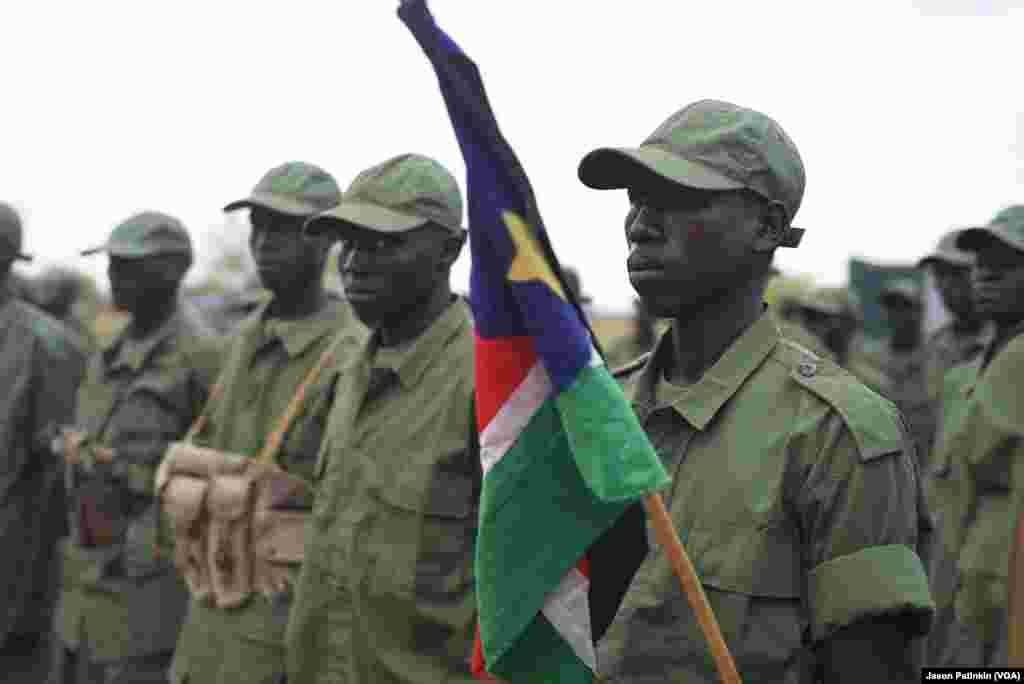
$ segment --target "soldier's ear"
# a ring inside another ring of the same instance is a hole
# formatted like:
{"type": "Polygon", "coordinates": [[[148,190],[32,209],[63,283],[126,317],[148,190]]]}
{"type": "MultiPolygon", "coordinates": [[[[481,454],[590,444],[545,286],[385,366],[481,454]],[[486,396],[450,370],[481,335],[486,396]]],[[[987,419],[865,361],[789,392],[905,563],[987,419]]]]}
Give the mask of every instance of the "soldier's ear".
{"type": "Polygon", "coordinates": [[[445,229],[446,234],[442,242],[442,256],[441,258],[444,268],[450,269],[459,256],[468,237],[468,231],[463,231],[457,235],[452,234],[445,229]]]}
{"type": "Polygon", "coordinates": [[[785,242],[788,230],[788,224],[785,211],[781,204],[777,202],[765,202],[761,213],[760,222],[754,242],[753,248],[755,252],[764,253],[770,253],[785,242]]]}

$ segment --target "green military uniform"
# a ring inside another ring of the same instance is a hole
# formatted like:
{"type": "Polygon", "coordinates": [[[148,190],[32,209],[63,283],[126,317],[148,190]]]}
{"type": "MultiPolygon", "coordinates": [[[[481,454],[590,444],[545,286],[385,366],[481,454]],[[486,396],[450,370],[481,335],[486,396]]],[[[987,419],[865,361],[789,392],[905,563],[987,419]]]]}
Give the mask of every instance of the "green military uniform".
{"type": "MultiPolygon", "coordinates": [[[[908,631],[923,634],[931,607],[925,571],[918,554],[928,523],[919,507],[920,484],[898,413],[892,405],[870,392],[842,369],[782,337],[770,315],[765,315],[739,338],[697,384],[674,386],[663,377],[660,355],[670,340],[664,335],[654,354],[616,373],[675,484],[665,502],[694,563],[745,682],[806,682],[814,645],[861,618],[901,613],[908,631]]],[[[615,682],[717,682],[717,678],[697,622],[675,580],[666,553],[653,545],[602,644],[599,660],[602,670],[615,682]]]]}
{"type": "MultiPolygon", "coordinates": [[[[946,374],[943,421],[936,461],[935,497],[942,503],[944,541],[948,552],[956,558],[958,577],[954,602],[957,620],[980,645],[974,662],[960,660],[957,664],[998,666],[1007,664],[1006,613],[1008,561],[1014,526],[1022,504],[1020,464],[1024,462],[1024,402],[1019,391],[1024,377],[1024,322],[996,337],[978,358],[946,374]]],[[[1024,219],[1000,221],[1001,214],[987,228],[966,230],[957,242],[962,249],[980,232],[990,233],[1024,253],[1024,219]]]]}
{"type": "MultiPolygon", "coordinates": [[[[84,382],[79,389],[75,425],[86,437],[78,450],[82,463],[68,463],[70,536],[62,543],[63,583],[56,626],[63,648],[60,667],[63,683],[163,682],[187,604],[185,589],[168,558],[160,556],[156,549],[158,512],[153,479],[166,445],[184,434],[205,403],[219,363],[219,346],[193,312],[181,308],[145,338],[134,339],[125,332],[91,357],[84,382]],[[113,463],[96,462],[95,448],[113,448],[113,463]]],[[[115,257],[139,258],[169,254],[191,255],[191,244],[185,228],[174,218],[152,211],[131,217],[116,228],[103,249],[115,257]]]]}
{"type": "MultiPolygon", "coordinates": [[[[673,335],[697,303],[680,297],[674,329],[662,336],[651,355],[616,372],[628,398],[674,482],[664,500],[746,684],[819,681],[824,672],[856,664],[839,662],[851,650],[868,655],[867,646],[885,648],[857,629],[868,624],[895,638],[926,634],[933,607],[921,554],[931,530],[911,444],[898,410],[834,363],[785,338],[772,311],[762,311],[708,367],[679,374],[692,382],[674,385],[668,378],[675,360],[673,335]],[[816,664],[818,647],[827,654],[816,664]]],[[[804,232],[790,223],[801,203],[805,171],[795,146],[778,124],[762,114],[728,103],[703,99],[673,114],[637,148],[601,148],[586,155],[578,169],[582,182],[595,189],[627,188],[642,198],[651,186],[650,223],[631,240],[641,271],[654,263],[667,274],[647,291],[655,302],[678,276],[672,269],[692,265],[682,258],[663,266],[660,259],[693,243],[678,236],[692,217],[706,218],[718,230],[727,230],[733,217],[748,230],[756,217],[762,222],[756,237],[744,234],[736,243],[749,245],[768,237],[773,247],[797,247],[804,232]],[[757,210],[716,213],[716,198],[697,192],[742,190],[759,196],[757,210]],[[673,206],[666,183],[678,185],[679,207],[673,206]]],[[[704,636],[673,571],[670,559],[648,526],[649,550],[599,648],[598,666],[611,682],[635,684],[670,682],[710,684],[719,680],[704,636]]],[[[864,665],[907,680],[914,660],[910,649],[864,665]]],[[[735,297],[742,297],[750,283],[737,276],[735,297]]],[[[726,259],[728,250],[708,252],[726,259]]]]}
{"type": "MultiPolygon", "coordinates": [[[[61,428],[73,419],[75,392],[84,370],[84,356],[62,325],[38,309],[0,287],[0,371],[5,382],[0,406],[0,438],[3,446],[0,461],[0,574],[6,593],[0,616],[0,672],[5,680],[28,684],[46,682],[53,657],[51,631],[59,572],[56,548],[59,537],[65,533],[63,478],[59,457],[51,453],[50,444],[61,428]]],[[[22,232],[20,219],[10,207],[0,203],[0,258],[6,261],[28,258],[21,251],[22,232]]]]}
{"type": "MultiPolygon", "coordinates": [[[[222,392],[211,405],[205,427],[196,437],[195,444],[255,459],[281,419],[300,386],[332,345],[337,359],[343,359],[365,334],[345,300],[330,295],[315,314],[287,321],[270,315],[273,299],[265,302],[235,330],[218,383],[222,392]]],[[[177,684],[226,684],[233,682],[273,684],[284,674],[284,635],[292,599],[290,590],[270,596],[254,592],[239,607],[221,608],[209,601],[193,598],[175,652],[171,681],[177,684]]],[[[293,216],[305,216],[336,204],[341,195],[332,177],[307,164],[287,164],[267,172],[248,199],[228,205],[226,210],[255,205],[293,216]]],[[[306,389],[302,407],[287,432],[275,461],[283,470],[311,482],[329,406],[333,398],[331,377],[323,372],[306,389]]],[[[298,564],[291,564],[292,586],[298,572],[298,564]]]]}
{"type": "MultiPolygon", "coordinates": [[[[472,422],[473,370],[473,332],[465,301],[455,296],[442,314],[414,339],[394,347],[381,346],[379,329],[350,362],[337,368],[337,394],[317,466],[312,531],[288,634],[289,684],[340,682],[371,684],[429,684],[473,681],[468,668],[475,616],[473,561],[480,479],[480,462],[467,449],[472,422]]],[[[385,232],[403,232],[430,222],[460,234],[462,203],[456,182],[442,166],[417,155],[407,155],[370,169],[355,180],[337,209],[309,225],[311,231],[334,220],[385,232]]]]}

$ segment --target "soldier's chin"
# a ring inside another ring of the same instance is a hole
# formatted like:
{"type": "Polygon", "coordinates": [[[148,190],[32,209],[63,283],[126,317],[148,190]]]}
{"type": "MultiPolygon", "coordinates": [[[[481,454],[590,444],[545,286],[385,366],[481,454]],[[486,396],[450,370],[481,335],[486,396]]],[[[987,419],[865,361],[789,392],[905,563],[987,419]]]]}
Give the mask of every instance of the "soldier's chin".
{"type": "Polygon", "coordinates": [[[648,290],[644,291],[634,286],[634,289],[637,293],[642,301],[645,308],[653,318],[676,318],[682,310],[686,308],[686,302],[676,293],[671,293],[652,291],[648,290]]]}

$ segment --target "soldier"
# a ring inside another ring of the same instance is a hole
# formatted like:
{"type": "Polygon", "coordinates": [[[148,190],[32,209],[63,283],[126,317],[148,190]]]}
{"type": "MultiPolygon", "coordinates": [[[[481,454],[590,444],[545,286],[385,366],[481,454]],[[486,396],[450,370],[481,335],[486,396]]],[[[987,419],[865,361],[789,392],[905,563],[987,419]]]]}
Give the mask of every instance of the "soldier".
{"type": "Polygon", "coordinates": [[[44,272],[34,284],[34,298],[39,307],[64,324],[79,337],[82,348],[92,351],[96,343],[91,331],[80,320],[73,308],[81,295],[82,281],[76,273],[62,268],[52,268],[44,272]]]}
{"type": "Polygon", "coordinates": [[[30,304],[16,298],[5,286],[14,261],[32,259],[22,252],[22,224],[19,216],[11,206],[0,203],[0,310],[3,335],[0,345],[0,371],[4,380],[0,433],[4,445],[0,459],[0,571],[6,594],[0,614],[0,668],[5,680],[34,684],[46,682],[52,662],[52,623],[58,578],[56,546],[64,532],[64,494],[61,463],[50,451],[50,442],[58,436],[60,426],[68,424],[73,417],[74,394],[83,372],[84,356],[62,325],[30,304]]]}
{"type": "MultiPolygon", "coordinates": [[[[219,467],[214,460],[232,456],[277,468],[305,483],[311,482],[331,395],[328,375],[317,370],[344,345],[356,345],[362,333],[346,302],[324,290],[322,275],[330,243],[327,239],[305,239],[301,231],[306,218],[337,204],[341,193],[332,175],[311,164],[292,161],[269,170],[246,198],[227,205],[225,211],[249,209],[251,228],[249,246],[263,286],[272,296],[235,331],[218,383],[219,393],[211,402],[206,421],[195,437],[196,445],[217,451],[202,451],[212,472],[219,467]],[[285,429],[279,430],[285,416],[292,418],[285,429]]],[[[256,498],[256,492],[235,492],[212,481],[207,494],[207,514],[214,519],[235,505],[253,534],[250,542],[243,537],[230,560],[205,569],[214,589],[193,584],[189,613],[180,635],[172,669],[172,682],[179,684],[272,684],[284,676],[284,634],[302,550],[302,532],[310,501],[302,490],[284,498],[258,520],[247,511],[246,497],[256,498]],[[271,562],[278,549],[282,555],[282,585],[267,588],[241,570],[261,561],[271,562]]],[[[175,461],[176,451],[169,451],[165,459],[167,472],[188,474],[187,466],[175,461]]],[[[164,494],[165,511],[178,504],[170,494],[164,494]]],[[[207,532],[210,547],[217,543],[212,526],[207,532]]]]}
{"type": "Polygon", "coordinates": [[[474,632],[475,613],[473,559],[481,471],[478,458],[466,448],[472,431],[473,335],[467,306],[450,290],[449,272],[465,241],[461,195],[453,176],[436,161],[407,153],[363,171],[346,191],[341,205],[309,222],[309,233],[332,233],[343,239],[338,271],[357,316],[374,332],[356,359],[338,370],[337,393],[317,467],[317,489],[310,538],[288,634],[289,684],[344,681],[353,684],[429,684],[473,681],[468,664],[474,632]]]}
{"type": "Polygon", "coordinates": [[[905,418],[917,448],[917,455],[923,474],[927,474],[935,425],[934,407],[928,398],[925,352],[922,342],[923,325],[923,295],[920,285],[910,278],[900,278],[887,282],[879,295],[883,313],[891,332],[887,340],[864,351],[864,364],[870,366],[873,361],[882,378],[881,394],[895,403],[905,418]]]}
{"type": "Polygon", "coordinates": [[[935,251],[919,261],[919,268],[929,270],[945,306],[953,318],[949,323],[932,334],[926,343],[925,359],[929,398],[933,401],[940,400],[944,374],[954,366],[971,360],[983,351],[990,339],[992,331],[975,306],[970,279],[974,257],[973,253],[960,250],[956,247],[956,240],[963,231],[953,231],[942,237],[935,251]]]}
{"type": "MultiPolygon", "coordinates": [[[[804,192],[804,169],[796,148],[779,126],[765,115],[727,103],[707,100],[689,105],[669,118],[637,149],[597,149],[583,158],[578,175],[587,186],[598,189],[626,188],[638,214],[629,230],[630,252],[627,264],[632,285],[655,315],[675,319],[652,353],[616,373],[676,484],[665,502],[689,551],[744,682],[917,682],[910,640],[926,632],[932,608],[925,570],[917,552],[928,524],[919,507],[920,484],[899,412],[839,367],[780,336],[776,319],[761,303],[774,249],[798,246],[803,231],[790,225],[804,192]]],[[[612,682],[717,682],[706,644],[663,550],[655,546],[641,565],[601,646],[599,661],[612,682]]]]}
{"type": "Polygon", "coordinates": [[[965,230],[956,240],[956,247],[974,254],[977,258],[972,271],[972,285],[979,314],[994,321],[995,335],[982,354],[947,373],[943,395],[943,423],[936,456],[936,468],[949,468],[949,474],[934,481],[943,505],[943,534],[946,550],[957,559],[958,579],[955,598],[956,619],[965,633],[959,641],[951,639],[941,662],[965,666],[1003,666],[1007,665],[1006,614],[1008,553],[1024,487],[1017,467],[1024,459],[1021,437],[1024,433],[1024,406],[1020,392],[1024,354],[1024,206],[1017,205],[1000,212],[987,227],[965,230]]]}
{"type": "Polygon", "coordinates": [[[189,235],[178,219],[158,212],[142,212],[117,225],[104,245],[82,254],[108,253],[111,294],[116,307],[130,315],[130,324],[115,340],[91,357],[84,381],[79,389],[75,421],[55,446],[66,462],[71,533],[63,545],[64,579],[56,624],[62,647],[58,657],[58,682],[81,684],[164,682],[186,604],[186,593],[169,560],[156,557],[157,510],[152,480],[166,443],[180,437],[199,413],[218,367],[217,346],[196,318],[180,308],[179,287],[194,258],[189,235]]]}

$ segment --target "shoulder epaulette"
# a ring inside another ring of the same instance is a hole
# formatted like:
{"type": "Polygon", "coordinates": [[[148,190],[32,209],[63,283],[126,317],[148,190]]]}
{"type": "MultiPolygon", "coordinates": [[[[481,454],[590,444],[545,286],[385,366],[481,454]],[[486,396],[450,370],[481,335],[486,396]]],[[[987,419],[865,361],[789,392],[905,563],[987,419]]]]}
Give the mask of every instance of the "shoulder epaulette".
{"type": "Polygon", "coordinates": [[[901,452],[910,448],[909,440],[898,410],[893,404],[864,385],[848,372],[826,360],[813,361],[808,359],[798,363],[790,375],[795,381],[824,401],[837,411],[852,434],[857,444],[861,460],[865,462],[884,455],[901,452]]]}

